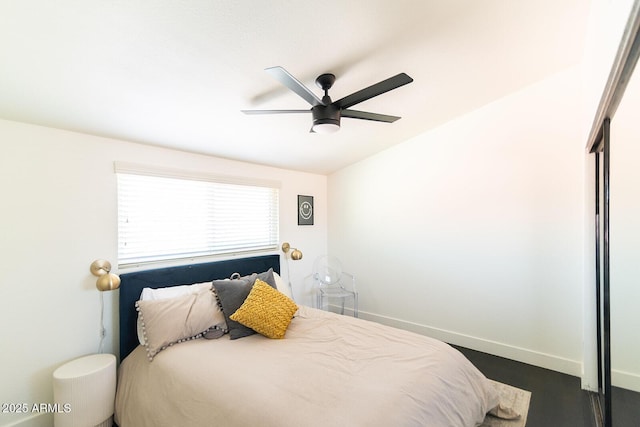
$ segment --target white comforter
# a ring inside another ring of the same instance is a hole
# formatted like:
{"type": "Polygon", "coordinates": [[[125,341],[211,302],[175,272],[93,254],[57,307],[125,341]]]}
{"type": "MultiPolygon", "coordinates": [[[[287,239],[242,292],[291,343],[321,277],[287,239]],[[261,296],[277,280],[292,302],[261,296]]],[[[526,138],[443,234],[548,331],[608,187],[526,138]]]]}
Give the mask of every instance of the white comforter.
{"type": "Polygon", "coordinates": [[[150,363],[141,345],[120,365],[116,409],[116,419],[120,427],[274,426],[308,426],[386,426],[471,427],[481,424],[486,413],[498,403],[496,392],[490,383],[461,353],[444,343],[424,336],[366,321],[301,306],[283,340],[273,340],[257,335],[230,341],[228,335],[216,340],[198,339],[177,344],[161,352],[150,363]]]}

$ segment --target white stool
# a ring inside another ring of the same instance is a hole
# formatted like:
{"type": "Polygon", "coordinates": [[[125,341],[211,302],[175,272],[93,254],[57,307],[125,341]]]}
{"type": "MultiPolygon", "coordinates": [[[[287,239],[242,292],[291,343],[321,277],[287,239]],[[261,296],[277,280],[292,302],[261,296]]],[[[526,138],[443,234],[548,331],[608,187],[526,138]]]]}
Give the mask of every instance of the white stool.
{"type": "Polygon", "coordinates": [[[116,386],[116,357],[111,354],[94,354],[73,360],[59,367],[53,374],[53,380],[54,402],[58,408],[69,409],[54,412],[54,427],[112,427],[116,386]]]}

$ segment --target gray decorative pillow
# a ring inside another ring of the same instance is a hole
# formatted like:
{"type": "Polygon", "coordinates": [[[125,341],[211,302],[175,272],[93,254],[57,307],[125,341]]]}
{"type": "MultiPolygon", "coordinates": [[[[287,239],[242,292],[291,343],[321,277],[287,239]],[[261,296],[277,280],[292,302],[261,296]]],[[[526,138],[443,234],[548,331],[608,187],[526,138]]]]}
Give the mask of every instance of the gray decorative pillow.
{"type": "Polygon", "coordinates": [[[230,337],[232,340],[252,335],[256,333],[253,329],[247,327],[235,321],[228,319],[244,302],[251,290],[255,281],[240,279],[225,280],[214,280],[213,285],[225,318],[230,337]]]}
{"type": "Polygon", "coordinates": [[[217,339],[223,336],[225,332],[224,331],[224,330],[217,327],[213,327],[206,331],[203,335],[204,338],[209,340],[216,339],[217,339]]]}
{"type": "Polygon", "coordinates": [[[239,273],[234,273],[231,277],[231,279],[237,279],[246,280],[250,282],[252,287],[257,279],[259,279],[268,284],[272,287],[277,289],[274,273],[272,268],[264,272],[260,273],[253,273],[253,274],[240,277],[239,273]]]}

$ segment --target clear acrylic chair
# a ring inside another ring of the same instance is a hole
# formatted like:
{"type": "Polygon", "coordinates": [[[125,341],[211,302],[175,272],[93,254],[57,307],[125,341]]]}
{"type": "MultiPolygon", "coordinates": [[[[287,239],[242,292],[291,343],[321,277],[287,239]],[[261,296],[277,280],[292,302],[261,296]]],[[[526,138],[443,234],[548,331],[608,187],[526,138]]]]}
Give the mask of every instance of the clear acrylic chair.
{"type": "Polygon", "coordinates": [[[329,302],[333,299],[340,299],[341,307],[341,314],[344,314],[345,304],[345,300],[352,299],[353,303],[353,313],[354,317],[358,317],[358,294],[356,288],[356,280],[353,274],[342,271],[342,265],[338,258],[326,255],[317,258],[314,262],[312,277],[314,282],[314,287],[316,291],[316,306],[320,309],[324,308],[325,297],[329,302]]]}

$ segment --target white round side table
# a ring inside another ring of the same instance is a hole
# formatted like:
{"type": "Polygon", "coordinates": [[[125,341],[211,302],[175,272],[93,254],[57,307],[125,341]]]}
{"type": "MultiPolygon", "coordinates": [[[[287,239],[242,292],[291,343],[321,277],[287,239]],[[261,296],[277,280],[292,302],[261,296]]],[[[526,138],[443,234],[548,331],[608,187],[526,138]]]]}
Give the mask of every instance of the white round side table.
{"type": "Polygon", "coordinates": [[[113,423],[114,404],[116,388],[116,357],[111,354],[92,354],[71,361],[57,368],[53,374],[54,404],[63,409],[54,413],[54,427],[84,427],[88,426],[103,427],[112,427],[113,423]]]}

